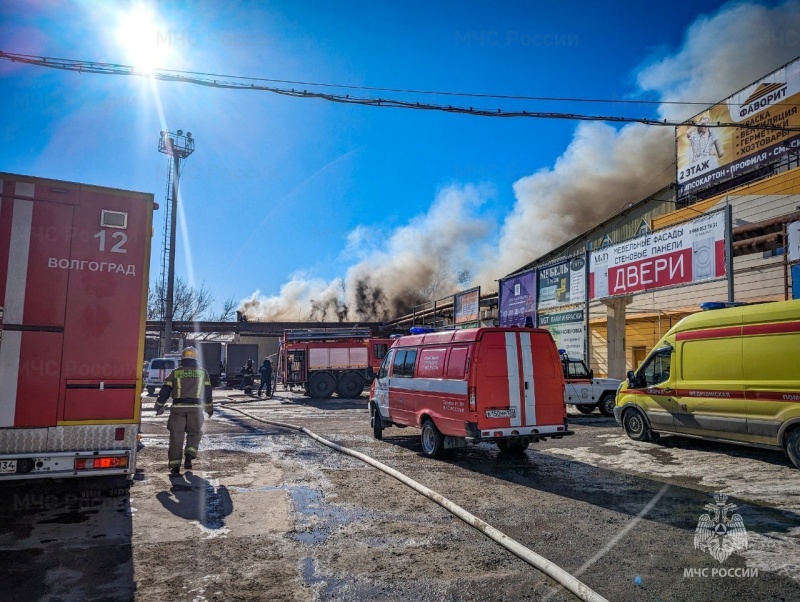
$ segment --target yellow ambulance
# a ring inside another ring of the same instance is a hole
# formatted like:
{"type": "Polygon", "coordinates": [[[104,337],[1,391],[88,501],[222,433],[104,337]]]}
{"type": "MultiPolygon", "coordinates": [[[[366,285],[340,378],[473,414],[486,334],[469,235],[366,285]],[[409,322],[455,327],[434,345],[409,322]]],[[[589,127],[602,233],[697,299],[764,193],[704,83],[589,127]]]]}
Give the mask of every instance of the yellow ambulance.
{"type": "Polygon", "coordinates": [[[636,372],[629,372],[627,381],[620,385],[614,410],[615,419],[632,439],[639,441],[656,441],[661,433],[784,450],[795,465],[800,469],[800,300],[733,306],[723,303],[707,303],[700,306],[704,311],[686,317],[667,332],[636,372]]]}

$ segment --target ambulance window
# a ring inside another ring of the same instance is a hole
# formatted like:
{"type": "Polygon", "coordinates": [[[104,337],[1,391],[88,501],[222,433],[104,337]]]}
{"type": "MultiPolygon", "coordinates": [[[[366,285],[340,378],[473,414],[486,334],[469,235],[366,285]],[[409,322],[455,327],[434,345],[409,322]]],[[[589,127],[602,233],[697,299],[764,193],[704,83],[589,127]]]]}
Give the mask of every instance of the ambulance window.
{"type": "Polygon", "coordinates": [[[388,376],[389,368],[392,362],[392,353],[394,352],[389,352],[385,357],[380,367],[379,372],[377,378],[384,378],[388,376]]]}
{"type": "Polygon", "coordinates": [[[637,376],[645,381],[640,385],[647,387],[659,384],[669,380],[673,347],[666,347],[655,351],[644,365],[640,369],[637,376]]]}
{"type": "Polygon", "coordinates": [[[460,380],[463,379],[465,375],[466,360],[468,352],[468,347],[457,347],[451,349],[447,364],[446,379],[460,380]]]}
{"type": "Polygon", "coordinates": [[[395,354],[393,364],[393,377],[413,377],[414,373],[414,365],[417,353],[415,349],[409,350],[398,350],[395,354]]]}
{"type": "Polygon", "coordinates": [[[400,350],[395,352],[393,363],[393,370],[392,375],[395,377],[400,377],[404,376],[404,365],[406,353],[406,350],[400,350]]]}
{"type": "Polygon", "coordinates": [[[417,354],[417,350],[408,350],[406,353],[403,370],[404,372],[403,376],[411,378],[414,376],[414,367],[417,354]]]}

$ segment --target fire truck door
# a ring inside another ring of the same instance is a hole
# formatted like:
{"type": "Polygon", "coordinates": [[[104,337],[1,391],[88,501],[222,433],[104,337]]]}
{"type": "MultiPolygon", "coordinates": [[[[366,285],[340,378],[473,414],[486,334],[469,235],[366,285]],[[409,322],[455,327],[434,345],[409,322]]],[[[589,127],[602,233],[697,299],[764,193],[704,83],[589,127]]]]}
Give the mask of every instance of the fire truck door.
{"type": "Polygon", "coordinates": [[[5,196],[0,204],[0,305],[3,309],[0,324],[0,427],[45,427],[57,424],[66,296],[69,270],[73,208],[69,205],[32,200],[35,185],[26,183],[5,183],[5,196]],[[9,194],[8,186],[14,186],[13,193],[9,194]]]}

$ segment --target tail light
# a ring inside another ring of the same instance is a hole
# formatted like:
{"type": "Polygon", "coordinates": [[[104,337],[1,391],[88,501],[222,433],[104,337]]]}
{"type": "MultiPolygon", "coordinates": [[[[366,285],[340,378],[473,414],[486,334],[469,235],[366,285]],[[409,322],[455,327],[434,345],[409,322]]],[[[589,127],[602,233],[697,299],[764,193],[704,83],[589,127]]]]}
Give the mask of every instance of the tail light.
{"type": "Polygon", "coordinates": [[[112,456],[110,457],[104,457],[82,458],[76,459],[74,466],[75,470],[103,469],[124,468],[128,466],[128,458],[125,456],[112,456]]]}
{"type": "Polygon", "coordinates": [[[473,412],[477,411],[476,396],[475,387],[471,385],[468,389],[469,403],[469,411],[473,412]]]}

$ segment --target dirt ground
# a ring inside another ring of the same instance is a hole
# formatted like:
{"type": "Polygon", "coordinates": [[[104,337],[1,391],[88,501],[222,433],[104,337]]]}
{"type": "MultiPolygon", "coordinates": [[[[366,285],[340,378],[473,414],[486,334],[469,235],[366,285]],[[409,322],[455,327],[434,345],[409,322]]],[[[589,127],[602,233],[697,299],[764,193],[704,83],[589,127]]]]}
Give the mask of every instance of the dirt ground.
{"type": "Polygon", "coordinates": [[[0,557],[10,599],[276,600],[576,600],[572,594],[431,501],[366,464],[321,445],[301,433],[259,423],[234,411],[235,406],[267,419],[304,426],[337,443],[367,454],[418,480],[575,575],[610,600],[800,600],[800,475],[781,454],[670,438],[661,445],[631,442],[610,418],[575,415],[573,437],[537,444],[522,455],[506,456],[487,443],[453,451],[443,459],[432,460],[421,456],[418,430],[387,428],[382,442],[372,439],[365,396],[358,400],[313,401],[284,392],[269,400],[257,400],[218,390],[217,401],[236,400],[236,404],[220,406],[206,426],[199,459],[177,479],[166,471],[166,416],[155,417],[147,397],[137,477],[129,494],[82,499],[67,489],[59,493],[29,485],[4,488],[0,510],[0,557]],[[748,548],[720,563],[693,545],[695,528],[715,490],[727,493],[748,529],[748,548]]]}

